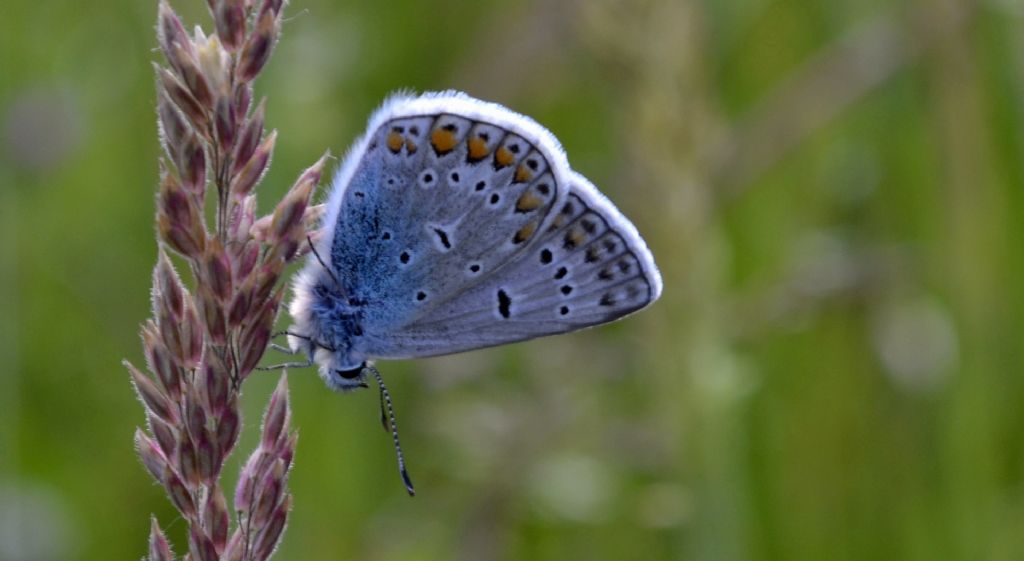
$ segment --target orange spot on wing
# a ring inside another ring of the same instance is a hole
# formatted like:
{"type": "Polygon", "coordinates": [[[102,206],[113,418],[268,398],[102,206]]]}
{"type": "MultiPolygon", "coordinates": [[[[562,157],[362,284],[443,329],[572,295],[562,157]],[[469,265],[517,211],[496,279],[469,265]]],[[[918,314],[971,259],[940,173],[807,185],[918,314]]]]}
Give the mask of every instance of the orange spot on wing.
{"type": "Polygon", "coordinates": [[[396,132],[391,132],[388,136],[387,141],[387,145],[390,151],[394,153],[398,153],[401,149],[404,143],[402,135],[396,132]]]}
{"type": "Polygon", "coordinates": [[[405,145],[407,149],[409,154],[414,154],[417,150],[417,145],[411,140],[406,140],[406,141],[405,145]]]}
{"type": "Polygon", "coordinates": [[[514,156],[509,150],[502,146],[495,153],[494,161],[497,167],[504,167],[510,165],[514,162],[514,156]]]}
{"type": "Polygon", "coordinates": [[[536,230],[537,226],[537,222],[535,221],[527,224],[517,231],[514,237],[513,242],[517,244],[525,241],[532,237],[536,230]]]}
{"type": "Polygon", "coordinates": [[[484,158],[488,153],[488,149],[485,141],[478,136],[471,138],[468,142],[468,156],[471,161],[478,161],[484,158]]]}
{"type": "Polygon", "coordinates": [[[451,131],[442,128],[438,128],[433,131],[431,135],[431,143],[435,151],[440,155],[447,154],[453,150],[457,143],[455,134],[451,131]]]}
{"type": "Polygon", "coordinates": [[[517,168],[514,179],[514,182],[519,183],[525,182],[530,180],[533,175],[531,171],[524,165],[520,164],[517,168]]]}
{"type": "Polygon", "coordinates": [[[570,250],[580,246],[586,238],[585,233],[579,228],[574,226],[565,234],[563,247],[570,250]]]}
{"type": "Polygon", "coordinates": [[[542,205],[543,200],[530,192],[531,191],[526,191],[518,198],[515,209],[520,212],[528,212],[538,208],[542,205]]]}

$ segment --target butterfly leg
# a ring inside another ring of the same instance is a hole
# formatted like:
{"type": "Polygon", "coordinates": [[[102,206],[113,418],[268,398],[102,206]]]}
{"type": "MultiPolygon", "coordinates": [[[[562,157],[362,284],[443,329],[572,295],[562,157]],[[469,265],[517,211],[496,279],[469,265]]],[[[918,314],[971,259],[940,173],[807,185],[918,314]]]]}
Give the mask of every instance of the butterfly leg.
{"type": "MultiPolygon", "coordinates": [[[[271,339],[275,339],[282,336],[290,336],[309,342],[313,345],[335,353],[335,349],[330,346],[315,340],[308,336],[292,332],[293,331],[284,330],[275,333],[271,335],[271,339]]],[[[269,346],[274,349],[285,353],[294,355],[301,353],[301,350],[293,350],[279,344],[271,343],[269,346]]]]}
{"type": "Polygon", "coordinates": [[[275,370],[279,370],[287,368],[302,368],[309,367],[314,365],[314,348],[319,347],[334,352],[333,348],[317,341],[308,336],[285,330],[272,334],[272,339],[282,336],[288,336],[300,339],[309,343],[308,349],[294,349],[275,343],[270,343],[268,347],[285,354],[292,355],[308,354],[305,362],[290,362],[273,365],[257,367],[256,369],[262,371],[275,370]]]}
{"type": "Polygon", "coordinates": [[[314,365],[314,361],[310,359],[305,362],[290,362],[265,366],[259,366],[254,369],[264,371],[279,370],[287,368],[302,368],[309,367],[314,365]]]}
{"type": "MultiPolygon", "coordinates": [[[[274,350],[289,355],[297,355],[303,352],[299,349],[293,349],[287,346],[274,343],[270,343],[269,347],[274,350]]],[[[288,335],[297,336],[297,335],[286,330],[273,333],[271,337],[272,340],[282,336],[288,335]]],[[[306,337],[299,337],[303,339],[308,340],[306,337]]]]}
{"type": "Polygon", "coordinates": [[[274,343],[270,343],[269,346],[272,349],[281,353],[291,355],[297,355],[301,353],[301,350],[296,349],[292,349],[288,347],[278,344],[274,343]]]}
{"type": "MultiPolygon", "coordinates": [[[[311,353],[305,362],[290,362],[273,365],[256,367],[256,370],[266,371],[271,370],[280,370],[286,368],[302,368],[312,366],[314,363],[311,353]]],[[[269,347],[274,350],[289,355],[298,355],[302,353],[303,349],[294,349],[275,343],[270,343],[269,347]]],[[[284,335],[296,335],[287,331],[282,331],[271,335],[274,338],[284,335]]],[[[309,338],[301,337],[307,340],[309,338]]]]}

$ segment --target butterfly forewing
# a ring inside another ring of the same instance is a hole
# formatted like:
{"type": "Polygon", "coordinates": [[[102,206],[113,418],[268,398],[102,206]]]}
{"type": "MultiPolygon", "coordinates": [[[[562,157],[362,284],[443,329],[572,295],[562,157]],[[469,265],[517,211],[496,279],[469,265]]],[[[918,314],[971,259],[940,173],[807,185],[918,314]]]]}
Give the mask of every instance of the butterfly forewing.
{"type": "MultiPolygon", "coordinates": [[[[500,275],[500,271],[527,251],[557,213],[553,211],[565,197],[566,187],[554,176],[550,152],[503,126],[449,113],[391,118],[371,134],[362,157],[345,188],[331,246],[332,263],[343,280],[347,292],[362,308],[362,330],[367,351],[382,356],[415,356],[424,353],[419,349],[399,350],[408,343],[402,329],[432,321],[436,312],[459,304],[463,293],[500,275]]],[[[443,348],[432,354],[450,352],[443,348]]],[[[459,343],[465,349],[473,343],[459,343]]]]}

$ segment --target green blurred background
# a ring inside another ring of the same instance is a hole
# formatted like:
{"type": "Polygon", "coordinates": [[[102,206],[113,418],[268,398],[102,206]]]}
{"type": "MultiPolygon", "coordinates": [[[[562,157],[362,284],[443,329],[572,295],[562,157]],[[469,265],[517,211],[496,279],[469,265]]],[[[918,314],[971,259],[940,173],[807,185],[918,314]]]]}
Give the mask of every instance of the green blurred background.
{"type": "MultiPolygon", "coordinates": [[[[290,376],[299,447],[293,476],[294,512],[277,560],[368,559],[1016,560],[1024,558],[1024,249],[1024,4],[1019,0],[836,0],[559,0],[454,2],[293,0],[277,50],[256,89],[268,98],[267,124],[280,132],[273,166],[263,186],[263,210],[326,148],[342,155],[381,98],[396,89],[461,89],[532,115],[562,139],[574,167],[593,179],[643,231],[665,275],[665,296],[651,309],[620,323],[586,332],[440,359],[385,364],[419,497],[405,497],[372,392],[333,395],[309,369],[290,376]]],[[[5,0],[0,14],[0,559],[18,561],[139,559],[153,512],[182,551],[184,525],[133,454],[132,433],[144,420],[119,360],[142,361],[137,326],[147,317],[157,159],[153,81],[155,1],[5,0]]],[[[247,383],[245,454],[276,376],[266,374],[247,383]]],[[[210,27],[203,0],[174,0],[185,21],[210,27]]]]}

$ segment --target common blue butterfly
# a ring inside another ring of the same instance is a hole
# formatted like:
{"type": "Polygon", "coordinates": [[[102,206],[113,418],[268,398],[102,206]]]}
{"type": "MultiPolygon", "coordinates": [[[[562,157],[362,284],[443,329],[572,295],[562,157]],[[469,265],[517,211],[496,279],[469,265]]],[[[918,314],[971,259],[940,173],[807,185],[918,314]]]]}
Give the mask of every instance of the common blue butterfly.
{"type": "MultiPolygon", "coordinates": [[[[494,103],[483,102],[458,92],[392,96],[371,117],[365,135],[352,147],[334,178],[318,242],[296,281],[290,311],[295,323],[289,331],[290,347],[318,365],[321,377],[334,390],[365,387],[367,372],[380,378],[370,361],[443,355],[572,331],[619,319],[657,300],[663,284],[651,254],[634,226],[585,178],[571,169],[556,137],[533,120],[494,103]]],[[[391,400],[382,384],[382,404],[391,400]]]]}

